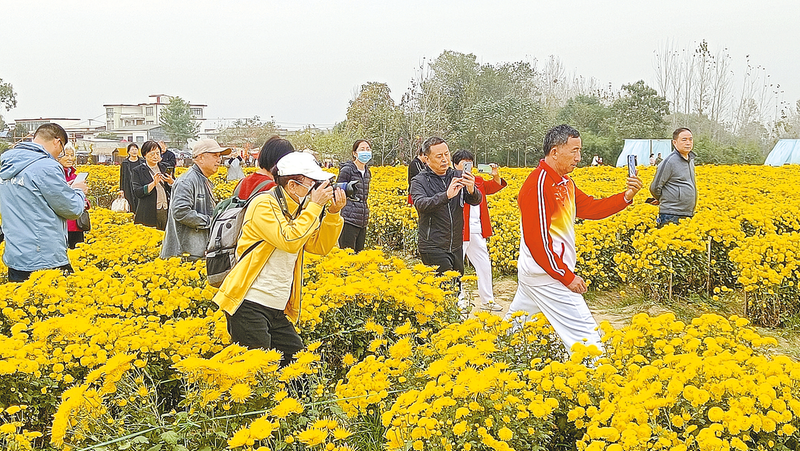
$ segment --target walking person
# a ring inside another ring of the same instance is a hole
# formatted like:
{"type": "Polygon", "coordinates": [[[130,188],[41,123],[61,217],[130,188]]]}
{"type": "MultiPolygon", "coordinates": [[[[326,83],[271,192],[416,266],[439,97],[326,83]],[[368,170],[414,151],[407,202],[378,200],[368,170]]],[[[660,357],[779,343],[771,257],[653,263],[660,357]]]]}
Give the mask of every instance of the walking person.
{"type": "Polygon", "coordinates": [[[119,194],[123,196],[128,203],[129,211],[135,213],[138,202],[138,197],[134,195],[131,181],[133,168],[138,166],[144,164],[144,160],[140,156],[140,151],[139,146],[135,143],[130,143],[127,147],[127,152],[128,156],[120,163],[119,194]]]}
{"type": "MultiPolygon", "coordinates": [[[[496,312],[502,311],[502,307],[494,301],[492,277],[492,266],[487,244],[488,238],[492,235],[492,231],[486,196],[496,193],[507,186],[507,181],[501,178],[497,164],[491,164],[491,177],[488,181],[479,176],[475,176],[475,188],[484,195],[479,206],[471,205],[463,209],[464,220],[463,237],[463,250],[464,260],[468,259],[475,269],[477,277],[478,293],[482,302],[481,309],[496,312]]],[[[456,170],[464,171],[464,162],[474,163],[474,155],[466,150],[458,150],[453,155],[453,164],[456,170]]],[[[464,298],[463,286],[459,297],[464,298]]],[[[466,302],[462,300],[462,304],[466,302]]]]}
{"type": "Polygon", "coordinates": [[[342,229],[343,221],[339,213],[346,202],[344,191],[332,187],[330,181],[334,175],[323,171],[316,163],[312,155],[300,152],[292,152],[277,161],[275,178],[277,187],[253,199],[247,209],[236,252],[241,258],[224,280],[213,300],[226,314],[228,331],[232,341],[248,348],[276,349],[284,353],[280,366],[285,366],[304,345],[293,324],[299,320],[302,294],[304,253],[309,252],[324,256],[333,248],[342,229]]]}
{"type": "Polygon", "coordinates": [[[642,187],[642,181],[636,176],[626,178],[626,191],[603,199],[596,199],[583,193],[569,176],[581,160],[582,145],[579,132],[568,125],[558,125],[545,134],[543,149],[545,157],[527,178],[517,196],[521,214],[520,247],[518,263],[518,288],[505,319],[511,319],[516,311],[527,312],[520,320],[525,321],[538,312],[543,312],[569,352],[574,344],[584,342],[602,349],[602,344],[595,321],[582,295],[588,290],[585,281],[574,273],[577,258],[574,225],[576,218],[589,219],[601,219],[619,212],[632,203],[635,195],[642,187]]]}
{"type": "Polygon", "coordinates": [[[146,163],[133,168],[131,172],[131,182],[133,193],[139,199],[134,217],[134,223],[146,225],[161,230],[165,230],[166,226],[171,189],[174,182],[173,177],[169,174],[167,165],[161,163],[161,150],[159,144],[152,140],[144,143],[140,149],[146,163]]]}
{"type": "Polygon", "coordinates": [[[348,200],[341,213],[344,221],[344,225],[338,243],[340,248],[346,248],[353,249],[356,253],[361,251],[364,247],[369,216],[368,198],[371,178],[371,173],[367,164],[372,158],[371,146],[367,140],[359,139],[353,145],[352,154],[353,160],[342,163],[336,184],[355,182],[355,197],[348,200]]]}
{"type": "Polygon", "coordinates": [[[0,155],[0,213],[5,241],[3,261],[8,268],[8,282],[21,282],[27,280],[33,271],[49,269],[59,269],[72,272],[67,252],[67,220],[78,218],[85,208],[87,187],[85,181],[77,181],[67,185],[62,167],[56,159],[63,155],[68,136],[59,124],[45,123],[37,129],[31,142],[20,142],[14,148],[7,150],[0,155]]]}

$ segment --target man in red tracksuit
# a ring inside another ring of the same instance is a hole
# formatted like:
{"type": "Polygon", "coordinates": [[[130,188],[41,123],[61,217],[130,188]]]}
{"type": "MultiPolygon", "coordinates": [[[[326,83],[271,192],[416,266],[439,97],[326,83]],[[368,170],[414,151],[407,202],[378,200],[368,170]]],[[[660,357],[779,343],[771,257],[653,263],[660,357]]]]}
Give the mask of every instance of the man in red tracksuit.
{"type": "Polygon", "coordinates": [[[524,311],[531,315],[541,311],[547,318],[570,352],[575,343],[582,342],[602,348],[597,325],[582,295],[587,289],[585,281],[574,273],[576,261],[574,222],[576,218],[589,219],[603,219],[626,208],[643,185],[637,176],[627,178],[627,190],[604,199],[596,199],[581,192],[567,174],[573,170],[581,160],[581,141],[579,132],[568,125],[559,125],[547,132],[543,146],[545,157],[525,181],[518,196],[518,203],[521,213],[521,234],[518,267],[518,289],[507,314],[507,320],[517,311],[524,311]]]}

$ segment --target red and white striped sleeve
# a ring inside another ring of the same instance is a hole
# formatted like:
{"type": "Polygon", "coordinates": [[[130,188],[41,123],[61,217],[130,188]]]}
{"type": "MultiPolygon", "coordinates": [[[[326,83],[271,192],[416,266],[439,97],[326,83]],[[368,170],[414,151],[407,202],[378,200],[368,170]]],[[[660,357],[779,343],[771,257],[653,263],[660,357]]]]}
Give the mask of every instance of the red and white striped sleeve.
{"type": "Polygon", "coordinates": [[[556,205],[554,193],[544,170],[538,169],[530,174],[521,189],[518,198],[518,204],[520,208],[522,227],[524,234],[524,243],[537,264],[542,268],[552,277],[567,286],[574,280],[575,275],[553,249],[553,242],[550,231],[552,216],[556,209],[556,205]]]}

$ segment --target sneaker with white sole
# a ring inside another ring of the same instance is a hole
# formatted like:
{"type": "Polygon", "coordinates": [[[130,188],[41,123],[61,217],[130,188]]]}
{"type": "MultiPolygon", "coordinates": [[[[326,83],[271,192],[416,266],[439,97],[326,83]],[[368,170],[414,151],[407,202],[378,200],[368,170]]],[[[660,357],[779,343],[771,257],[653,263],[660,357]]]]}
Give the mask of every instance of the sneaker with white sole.
{"type": "Polygon", "coordinates": [[[493,312],[500,312],[504,309],[503,308],[502,306],[494,302],[489,302],[491,303],[486,303],[482,304],[481,309],[486,311],[493,312]]]}

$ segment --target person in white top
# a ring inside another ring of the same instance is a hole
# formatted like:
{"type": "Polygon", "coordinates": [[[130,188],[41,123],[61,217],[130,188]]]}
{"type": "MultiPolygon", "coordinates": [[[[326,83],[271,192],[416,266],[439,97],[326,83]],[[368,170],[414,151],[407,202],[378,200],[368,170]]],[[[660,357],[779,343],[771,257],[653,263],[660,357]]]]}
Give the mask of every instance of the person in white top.
{"type": "MultiPolygon", "coordinates": [[[[480,205],[471,205],[463,209],[464,221],[463,244],[463,252],[464,258],[469,260],[475,269],[478,280],[478,293],[482,301],[482,309],[494,312],[502,311],[502,307],[494,301],[492,281],[492,267],[487,245],[487,239],[492,233],[486,198],[486,196],[497,192],[507,186],[507,182],[499,176],[499,167],[495,164],[490,164],[492,179],[486,180],[479,176],[475,176],[475,186],[483,195],[480,205]]],[[[464,162],[474,163],[474,155],[466,150],[458,150],[453,155],[453,165],[458,170],[464,170],[464,162]]],[[[462,307],[467,308],[463,288],[460,297],[462,307]]]]}

